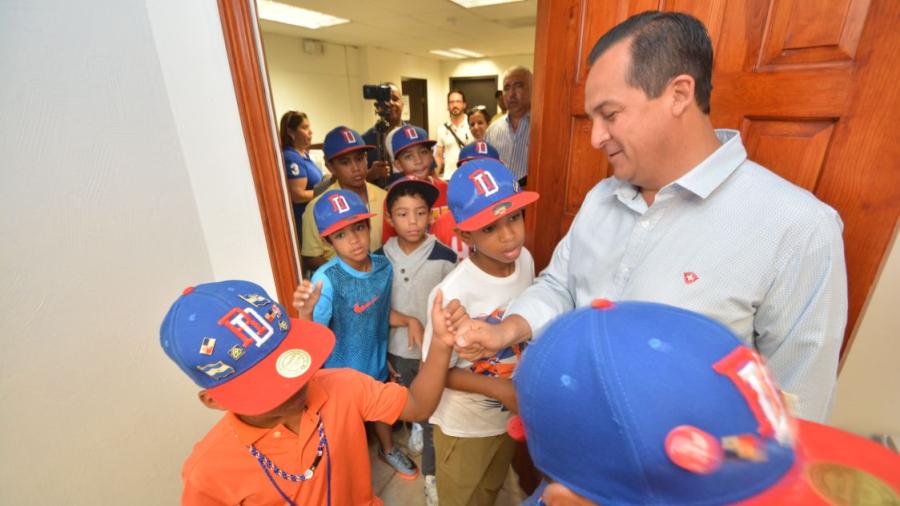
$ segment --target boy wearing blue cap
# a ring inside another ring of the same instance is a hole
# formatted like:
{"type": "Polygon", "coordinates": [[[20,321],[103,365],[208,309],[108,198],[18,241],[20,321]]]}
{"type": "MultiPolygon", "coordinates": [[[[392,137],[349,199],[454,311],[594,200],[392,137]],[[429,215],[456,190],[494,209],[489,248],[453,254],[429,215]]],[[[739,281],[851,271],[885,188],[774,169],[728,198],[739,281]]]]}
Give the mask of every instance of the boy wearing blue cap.
{"type": "MultiPolygon", "coordinates": [[[[184,485],[181,504],[188,506],[235,504],[343,505],[348,504],[382,505],[372,491],[370,463],[364,421],[417,420],[433,411],[444,385],[452,338],[443,326],[434,356],[424,363],[418,377],[408,390],[396,384],[384,384],[350,369],[320,370],[335,342],[334,334],[320,324],[288,318],[283,306],[271,299],[259,285],[244,281],[225,281],[189,287],[171,306],[160,328],[161,345],[169,357],[200,387],[199,398],[208,408],[226,410],[226,414],[193,449],[182,470],[184,485]]],[[[438,326],[442,326],[440,299],[433,308],[438,326]]]]}
{"type": "MultiPolygon", "coordinates": [[[[471,317],[498,323],[509,301],[531,284],[534,276],[532,256],[524,247],[525,234],[522,208],[538,199],[538,193],[521,191],[512,173],[498,160],[483,158],[466,162],[451,177],[448,196],[449,204],[461,236],[472,252],[431,292],[430,301],[439,291],[460,301],[471,317]]],[[[515,401],[510,378],[518,360],[518,347],[503,349],[490,357],[470,362],[454,355],[446,389],[439,405],[430,421],[434,427],[434,438],[437,467],[436,477],[439,500],[442,506],[493,504],[508,472],[516,444],[506,433],[506,425],[515,401]]],[[[429,357],[433,322],[429,319],[423,344],[423,357],[429,357]]]]}
{"type": "Polygon", "coordinates": [[[759,353],[746,346],[725,326],[703,315],[659,303],[594,301],[591,306],[564,314],[552,322],[530,346],[516,372],[515,384],[522,423],[532,459],[549,483],[524,504],[604,506],[647,504],[668,505],[799,505],[900,504],[900,456],[867,440],[816,423],[793,418],[759,353]]]}
{"type": "MultiPolygon", "coordinates": [[[[368,170],[366,153],[375,147],[366,144],[358,132],[346,127],[340,126],[331,130],[325,137],[323,148],[327,167],[333,174],[335,181],[327,190],[342,189],[351,191],[360,197],[370,211],[382,209],[386,191],[366,181],[368,170]]],[[[316,203],[322,196],[320,195],[311,201],[304,212],[302,220],[302,230],[301,253],[306,268],[311,272],[335,256],[334,250],[331,245],[324,241],[317,226],[313,210],[316,203]]],[[[372,252],[382,245],[382,218],[378,217],[370,221],[370,246],[372,252]]]]}
{"type": "MultiPolygon", "coordinates": [[[[387,351],[389,327],[394,326],[410,327],[418,323],[415,319],[391,309],[392,266],[384,255],[370,253],[370,219],[374,216],[356,194],[348,189],[326,191],[313,206],[316,225],[326,243],[336,251],[336,256],[321,266],[313,275],[310,283],[302,283],[297,290],[298,294],[308,293],[313,286],[318,294],[317,303],[297,306],[300,314],[332,329],[338,338],[334,350],[324,365],[325,368],[349,367],[366,374],[379,381],[388,381],[387,351]]],[[[415,464],[393,444],[390,425],[376,423],[373,428],[381,445],[380,454],[403,478],[413,479],[419,474],[415,464]]]]}

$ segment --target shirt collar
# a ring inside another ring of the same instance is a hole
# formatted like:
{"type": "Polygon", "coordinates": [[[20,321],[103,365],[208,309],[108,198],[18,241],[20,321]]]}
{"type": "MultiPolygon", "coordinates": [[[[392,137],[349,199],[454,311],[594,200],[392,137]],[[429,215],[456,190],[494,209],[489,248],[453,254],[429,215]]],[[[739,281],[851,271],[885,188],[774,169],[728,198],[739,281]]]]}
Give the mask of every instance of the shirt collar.
{"type": "MultiPolygon", "coordinates": [[[[522,118],[518,121],[520,121],[519,126],[521,127],[522,124],[527,124],[530,120],[530,111],[523,115],[522,118]]],[[[508,126],[512,128],[511,118],[509,114],[507,112],[504,116],[504,118],[503,118],[508,126]]]]}
{"type": "Polygon", "coordinates": [[[717,129],[716,134],[722,145],[707,158],[673,183],[705,199],[731,175],[747,158],[747,153],[742,143],[740,134],[737,130],[717,129]]]}
{"type": "MultiPolygon", "coordinates": [[[[309,380],[307,395],[307,408],[302,417],[299,439],[303,441],[307,440],[315,430],[318,420],[317,414],[328,398],[328,393],[317,383],[315,375],[309,380]]],[[[225,416],[229,424],[233,429],[240,443],[245,446],[253,445],[272,431],[276,430],[278,426],[270,428],[252,426],[244,422],[235,414],[229,411],[225,416]]]]}

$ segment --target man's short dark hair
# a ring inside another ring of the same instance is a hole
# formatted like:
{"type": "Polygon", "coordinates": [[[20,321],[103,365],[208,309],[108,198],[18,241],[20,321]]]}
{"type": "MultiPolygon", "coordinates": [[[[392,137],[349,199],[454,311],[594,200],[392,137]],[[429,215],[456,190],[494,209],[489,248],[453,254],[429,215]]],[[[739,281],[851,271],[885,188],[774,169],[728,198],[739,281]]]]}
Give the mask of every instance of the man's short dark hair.
{"type": "Polygon", "coordinates": [[[456,89],[451,89],[447,95],[447,101],[449,101],[451,95],[455,93],[461,95],[463,102],[466,102],[466,98],[464,93],[460,90],[456,89]]]}
{"type": "Polygon", "coordinates": [[[607,32],[596,43],[590,53],[588,61],[591,65],[609,48],[619,42],[631,39],[631,63],[626,75],[626,81],[629,85],[641,88],[649,98],[657,98],[672,78],[684,74],[692,76],[695,82],[694,96],[699,108],[708,115],[710,111],[711,80],[713,56],[712,44],[706,28],[698,19],[687,14],[674,12],[647,11],[630,17],[607,32]]]}
{"type": "Polygon", "coordinates": [[[427,208],[431,209],[428,203],[428,200],[422,191],[415,187],[415,185],[405,185],[397,189],[388,193],[386,200],[386,210],[388,214],[392,214],[392,207],[400,197],[407,196],[420,197],[425,204],[427,208]]]}

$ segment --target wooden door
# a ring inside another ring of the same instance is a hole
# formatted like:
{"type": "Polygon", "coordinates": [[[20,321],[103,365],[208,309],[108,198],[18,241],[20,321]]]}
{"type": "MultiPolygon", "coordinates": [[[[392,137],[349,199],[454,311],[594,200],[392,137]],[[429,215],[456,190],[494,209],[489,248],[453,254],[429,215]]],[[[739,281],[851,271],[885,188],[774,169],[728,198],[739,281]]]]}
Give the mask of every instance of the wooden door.
{"type": "Polygon", "coordinates": [[[529,186],[541,193],[536,212],[528,216],[529,245],[540,268],[546,265],[558,240],[565,234],[587,191],[609,173],[606,156],[589,145],[590,122],[584,113],[584,82],[588,71],[587,56],[600,35],[629,16],[647,10],[675,10],[690,13],[707,24],[715,50],[711,119],[716,128],[739,129],[751,158],[814,194],[837,210],[843,219],[849,283],[849,337],[878,271],[900,211],[900,100],[900,2],[894,0],[543,0],[539,2],[529,186]]]}

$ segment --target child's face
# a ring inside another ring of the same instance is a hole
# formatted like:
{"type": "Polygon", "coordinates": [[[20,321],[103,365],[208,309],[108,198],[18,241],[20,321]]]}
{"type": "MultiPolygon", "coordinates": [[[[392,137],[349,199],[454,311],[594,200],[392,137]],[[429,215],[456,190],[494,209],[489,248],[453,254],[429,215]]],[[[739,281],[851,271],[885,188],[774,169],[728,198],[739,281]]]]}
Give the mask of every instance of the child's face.
{"type": "Polygon", "coordinates": [[[326,164],[337,180],[342,188],[349,189],[360,189],[365,187],[366,178],[368,167],[366,152],[363,150],[358,150],[334,158],[326,164]]]}
{"type": "Polygon", "coordinates": [[[404,150],[397,155],[394,163],[396,168],[406,176],[416,176],[421,178],[425,178],[429,175],[433,161],[433,155],[431,149],[424,145],[416,145],[404,150]]]}
{"type": "Polygon", "coordinates": [[[368,220],[357,222],[335,232],[328,237],[338,256],[352,267],[356,268],[361,265],[364,265],[368,258],[370,241],[368,220]]]}
{"type": "Polygon", "coordinates": [[[424,199],[418,195],[403,195],[396,199],[391,207],[390,212],[387,218],[389,222],[397,232],[399,238],[409,243],[418,243],[424,238],[430,221],[431,215],[430,211],[424,199]]]}
{"type": "Polygon", "coordinates": [[[500,264],[512,264],[517,260],[524,244],[525,230],[522,209],[510,214],[479,230],[461,233],[464,240],[470,247],[474,246],[476,252],[500,264]]]}

